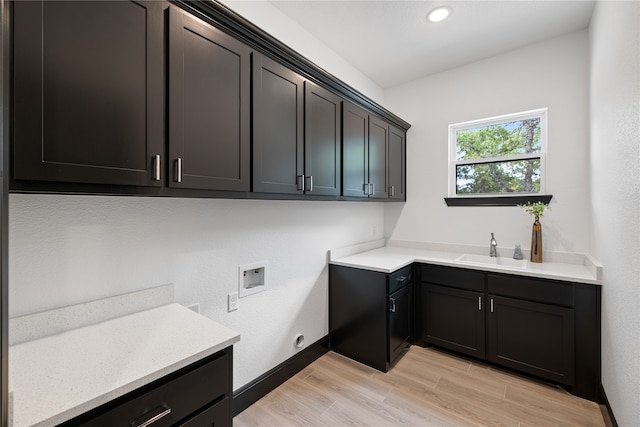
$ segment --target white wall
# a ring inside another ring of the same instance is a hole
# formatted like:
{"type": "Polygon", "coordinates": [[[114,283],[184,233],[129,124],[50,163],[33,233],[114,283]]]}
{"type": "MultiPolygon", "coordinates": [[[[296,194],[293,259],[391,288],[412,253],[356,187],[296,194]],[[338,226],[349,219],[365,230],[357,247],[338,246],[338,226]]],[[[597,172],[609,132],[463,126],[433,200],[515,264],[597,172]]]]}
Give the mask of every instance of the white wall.
{"type": "Polygon", "coordinates": [[[292,20],[266,0],[220,0],[220,2],[279,40],[311,61],[379,104],[383,104],[383,91],[380,87],[319,40],[313,36],[297,23],[292,20]]]}
{"type": "Polygon", "coordinates": [[[619,426],[637,426],[640,419],[640,180],[640,2],[605,2],[597,1],[589,30],[590,68],[591,179],[593,222],[593,253],[603,264],[602,333],[602,383],[619,426]]]}
{"type": "MultiPolygon", "coordinates": [[[[241,342],[234,346],[234,388],[239,388],[295,354],[293,340],[296,333],[304,333],[306,346],[328,334],[327,299],[327,250],[382,238],[384,210],[380,203],[304,202],[234,200],[216,200],[83,196],[10,195],[10,247],[10,317],[26,314],[169,283],[175,283],[177,301],[186,305],[199,302],[203,314],[241,333],[241,342]],[[269,291],[240,299],[240,310],[226,313],[226,294],[237,290],[237,265],[268,260],[269,291]]],[[[382,89],[266,1],[230,1],[225,4],[321,67],[377,102],[382,103],[382,89]]]]}
{"type": "Polygon", "coordinates": [[[413,124],[407,136],[408,199],[405,206],[391,205],[386,207],[386,235],[392,239],[482,245],[489,245],[490,232],[494,232],[502,254],[511,255],[515,242],[519,241],[527,249],[530,242],[532,218],[518,207],[447,207],[443,199],[447,196],[448,124],[540,108],[548,107],[547,193],[553,195],[551,210],[542,220],[544,250],[581,252],[589,250],[588,135],[588,54],[587,31],[581,31],[437,74],[385,91],[385,101],[389,109],[413,124]]]}
{"type": "Polygon", "coordinates": [[[234,347],[234,387],[238,388],[295,354],[294,337],[297,332],[304,333],[306,344],[311,344],[328,334],[328,285],[327,250],[381,238],[383,234],[383,208],[381,203],[230,200],[46,195],[16,195],[10,195],[9,220],[10,317],[26,314],[174,282],[177,302],[185,305],[200,302],[202,314],[239,332],[242,340],[234,347]],[[238,266],[263,260],[268,262],[268,290],[240,299],[240,310],[229,313],[226,309],[227,294],[238,290],[238,266]]]}

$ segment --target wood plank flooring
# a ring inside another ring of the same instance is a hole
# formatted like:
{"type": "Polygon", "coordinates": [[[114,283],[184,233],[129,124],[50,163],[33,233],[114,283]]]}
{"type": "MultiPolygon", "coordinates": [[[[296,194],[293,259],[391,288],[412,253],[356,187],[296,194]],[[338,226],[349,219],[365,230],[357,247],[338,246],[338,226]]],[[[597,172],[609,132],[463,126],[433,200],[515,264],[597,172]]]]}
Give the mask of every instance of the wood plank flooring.
{"type": "Polygon", "coordinates": [[[234,418],[234,427],[264,426],[269,427],[304,426],[378,426],[382,427],[405,426],[506,426],[514,427],[546,426],[605,426],[598,404],[571,395],[559,388],[527,379],[432,349],[413,346],[390,372],[385,374],[332,352],[327,353],[276,389],[234,418]]]}

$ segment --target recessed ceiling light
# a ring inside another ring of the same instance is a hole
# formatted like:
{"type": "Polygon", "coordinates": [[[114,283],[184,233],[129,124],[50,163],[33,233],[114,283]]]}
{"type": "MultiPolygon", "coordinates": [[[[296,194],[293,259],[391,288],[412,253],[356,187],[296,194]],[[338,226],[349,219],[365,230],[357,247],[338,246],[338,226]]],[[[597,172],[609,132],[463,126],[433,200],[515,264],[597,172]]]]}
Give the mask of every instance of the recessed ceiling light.
{"type": "Polygon", "coordinates": [[[435,9],[428,13],[427,18],[430,22],[440,22],[447,18],[452,13],[452,9],[448,7],[439,7],[435,9]]]}

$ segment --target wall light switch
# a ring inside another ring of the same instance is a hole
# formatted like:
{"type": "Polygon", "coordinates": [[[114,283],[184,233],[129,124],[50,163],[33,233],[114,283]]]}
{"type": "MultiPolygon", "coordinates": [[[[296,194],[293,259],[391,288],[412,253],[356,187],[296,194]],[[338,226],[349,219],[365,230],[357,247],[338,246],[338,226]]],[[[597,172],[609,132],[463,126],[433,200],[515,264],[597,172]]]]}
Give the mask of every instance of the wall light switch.
{"type": "Polygon", "coordinates": [[[239,306],[238,292],[228,293],[228,312],[238,310],[239,306]]]}

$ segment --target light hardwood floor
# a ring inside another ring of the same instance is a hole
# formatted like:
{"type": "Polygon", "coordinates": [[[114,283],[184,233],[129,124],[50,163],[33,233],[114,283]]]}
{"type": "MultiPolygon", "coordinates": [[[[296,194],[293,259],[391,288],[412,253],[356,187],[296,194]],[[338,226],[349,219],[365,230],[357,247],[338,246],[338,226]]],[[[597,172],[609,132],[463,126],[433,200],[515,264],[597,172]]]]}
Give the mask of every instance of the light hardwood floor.
{"type": "Polygon", "coordinates": [[[510,426],[516,427],[535,426],[605,426],[599,407],[596,403],[575,397],[556,387],[533,381],[515,375],[431,349],[413,346],[394,368],[385,374],[332,352],[327,353],[276,389],[234,418],[234,427],[264,426],[271,427],[302,426],[510,426]]]}

